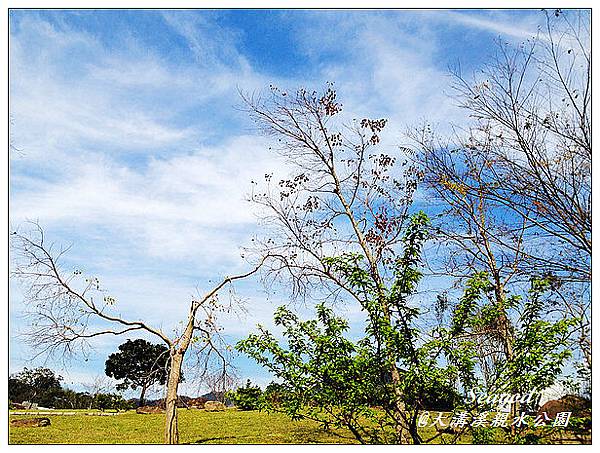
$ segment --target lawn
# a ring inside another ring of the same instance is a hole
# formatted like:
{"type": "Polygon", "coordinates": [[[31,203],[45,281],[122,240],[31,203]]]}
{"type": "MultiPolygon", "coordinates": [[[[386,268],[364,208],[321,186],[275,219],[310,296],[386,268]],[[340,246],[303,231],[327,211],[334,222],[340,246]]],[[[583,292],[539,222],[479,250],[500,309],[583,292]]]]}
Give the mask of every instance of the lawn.
{"type": "MultiPolygon", "coordinates": [[[[191,444],[252,444],[262,443],[277,444],[314,443],[356,443],[348,432],[340,431],[336,434],[323,432],[316,423],[309,421],[294,421],[282,414],[269,414],[264,412],[228,410],[224,412],[206,412],[202,410],[179,410],[179,420],[180,442],[191,444]]],[[[141,415],[130,411],[116,416],[105,417],[81,415],[57,416],[40,415],[51,419],[51,425],[47,427],[29,428],[9,427],[9,443],[14,444],[143,444],[162,443],[164,414],[141,415]]],[[[10,419],[35,417],[31,416],[10,416],[10,419]]]]}
{"type": "MultiPolygon", "coordinates": [[[[283,414],[230,409],[224,412],[210,412],[194,409],[181,409],[179,415],[180,444],[322,444],[357,443],[349,431],[341,430],[326,432],[319,427],[317,423],[307,420],[295,421],[283,414]]],[[[85,415],[85,411],[80,415],[38,415],[51,419],[51,425],[47,427],[9,427],[9,443],[14,444],[153,444],[162,443],[164,414],[141,415],[131,411],[113,416],[95,416],[85,415]]],[[[551,437],[556,440],[545,439],[549,443],[582,443],[573,439],[551,437]]],[[[420,430],[422,437],[428,438],[435,434],[435,429],[428,427],[420,430]]],[[[434,439],[434,443],[450,442],[453,436],[445,434],[434,439]]],[[[459,443],[466,444],[473,443],[469,432],[460,437],[459,443]]],[[[33,415],[23,416],[10,414],[10,419],[36,417],[33,415]]],[[[500,431],[496,431],[495,436],[497,441],[501,442],[500,431]]],[[[587,438],[584,443],[588,443],[592,440],[587,438]]]]}

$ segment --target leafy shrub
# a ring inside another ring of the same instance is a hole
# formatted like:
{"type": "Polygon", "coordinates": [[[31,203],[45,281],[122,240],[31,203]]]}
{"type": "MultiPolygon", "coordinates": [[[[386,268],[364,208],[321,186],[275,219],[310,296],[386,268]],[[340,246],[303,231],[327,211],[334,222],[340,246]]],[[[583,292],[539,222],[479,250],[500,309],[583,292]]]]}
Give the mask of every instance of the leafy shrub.
{"type": "Polygon", "coordinates": [[[227,396],[235,405],[239,410],[256,410],[260,408],[262,399],[262,391],[260,387],[252,385],[251,381],[248,379],[245,386],[239,388],[235,391],[229,393],[227,396]]]}
{"type": "Polygon", "coordinates": [[[285,395],[286,390],[284,385],[278,383],[273,381],[267,385],[262,395],[262,401],[265,406],[271,407],[275,407],[280,406],[285,395]]]}
{"type": "Polygon", "coordinates": [[[121,395],[115,394],[98,394],[95,398],[94,402],[93,407],[102,410],[127,410],[132,408],[130,403],[124,399],[121,395]]]}

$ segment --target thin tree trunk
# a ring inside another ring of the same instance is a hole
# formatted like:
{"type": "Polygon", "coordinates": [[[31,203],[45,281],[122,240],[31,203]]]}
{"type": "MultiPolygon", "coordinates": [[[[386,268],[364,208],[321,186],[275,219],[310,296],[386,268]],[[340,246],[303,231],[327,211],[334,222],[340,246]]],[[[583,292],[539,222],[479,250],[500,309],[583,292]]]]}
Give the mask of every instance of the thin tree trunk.
{"type": "Polygon", "coordinates": [[[396,424],[396,432],[398,438],[402,444],[412,444],[412,439],[410,435],[410,429],[408,426],[404,426],[406,411],[404,403],[402,400],[403,395],[400,389],[400,376],[395,363],[393,363],[391,373],[394,386],[394,391],[396,399],[396,411],[401,422],[396,424]]]}
{"type": "Polygon", "coordinates": [[[167,392],[165,404],[165,410],[166,420],[164,444],[177,444],[179,441],[178,425],[177,408],[177,401],[178,397],[177,393],[183,359],[183,355],[179,348],[171,351],[171,364],[167,384],[167,392]]]}
{"type": "MultiPolygon", "coordinates": [[[[514,336],[511,328],[510,321],[504,307],[505,297],[504,287],[500,280],[498,273],[494,268],[494,278],[496,299],[501,311],[499,318],[499,329],[503,340],[506,357],[508,361],[512,360],[514,356],[513,344],[514,342],[514,336]]],[[[520,406],[519,400],[510,403],[509,415],[513,420],[519,416],[520,406]]],[[[512,435],[516,435],[516,426],[511,423],[510,430],[512,435]]],[[[519,392],[519,389],[515,388],[510,388],[511,393],[515,394],[519,392]]]]}
{"type": "Polygon", "coordinates": [[[143,384],[142,387],[142,389],[139,400],[139,406],[144,406],[145,400],[145,395],[147,388],[147,384],[143,384]]]}
{"type": "Polygon", "coordinates": [[[166,423],[165,428],[165,436],[164,440],[165,444],[178,444],[179,438],[177,421],[177,393],[184,356],[190,344],[194,330],[194,325],[196,312],[199,306],[198,302],[192,302],[186,327],[179,341],[174,343],[170,352],[170,363],[169,374],[167,384],[167,392],[165,406],[166,423]]]}

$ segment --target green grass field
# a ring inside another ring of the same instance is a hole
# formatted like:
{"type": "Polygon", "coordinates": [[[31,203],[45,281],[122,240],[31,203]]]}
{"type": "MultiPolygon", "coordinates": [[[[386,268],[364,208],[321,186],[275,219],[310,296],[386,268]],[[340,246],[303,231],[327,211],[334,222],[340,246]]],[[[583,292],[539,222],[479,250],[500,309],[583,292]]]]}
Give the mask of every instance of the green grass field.
{"type": "MultiPolygon", "coordinates": [[[[190,444],[246,444],[267,443],[271,444],[320,443],[356,443],[350,434],[342,431],[335,434],[327,433],[320,429],[316,423],[308,421],[294,421],[282,414],[268,414],[263,412],[230,410],[210,413],[202,410],[179,410],[179,420],[180,442],[190,444]]],[[[142,444],[162,443],[164,414],[140,415],[130,411],[119,415],[106,417],[81,415],[61,416],[40,415],[51,419],[51,425],[47,427],[27,428],[11,426],[9,432],[9,443],[14,444],[121,444],[125,443],[142,444]]],[[[10,420],[17,418],[29,418],[34,416],[11,416],[10,420]]]]}
{"type": "MultiPolygon", "coordinates": [[[[179,421],[180,443],[191,444],[342,444],[357,443],[349,431],[341,430],[326,432],[319,427],[317,423],[308,420],[294,421],[282,414],[230,409],[224,412],[209,412],[193,409],[189,410],[183,409],[179,411],[179,421]]],[[[47,427],[9,427],[9,443],[14,444],[155,444],[162,443],[164,414],[141,415],[131,411],[113,416],[91,416],[82,411],[82,415],[38,415],[51,419],[51,425],[47,427]]],[[[420,432],[425,439],[435,434],[434,428],[424,428],[420,432]]],[[[472,443],[471,434],[465,433],[458,443],[468,444],[472,443]]],[[[436,439],[434,443],[443,443],[450,440],[453,436],[444,434],[436,439]]],[[[8,419],[30,418],[36,415],[11,415],[8,419]]],[[[557,443],[582,443],[561,439],[557,443]]]]}

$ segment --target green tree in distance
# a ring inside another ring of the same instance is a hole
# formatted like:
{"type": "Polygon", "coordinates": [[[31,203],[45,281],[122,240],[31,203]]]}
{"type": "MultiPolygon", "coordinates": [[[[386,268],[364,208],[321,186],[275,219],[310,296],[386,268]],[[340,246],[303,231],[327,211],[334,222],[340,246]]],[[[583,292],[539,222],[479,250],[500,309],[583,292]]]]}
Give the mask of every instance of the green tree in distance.
{"type": "MultiPolygon", "coordinates": [[[[118,347],[119,351],[110,355],[105,363],[105,372],[107,376],[122,381],[115,387],[119,390],[134,389],[141,388],[141,392],[138,404],[143,405],[147,389],[156,383],[164,385],[167,379],[170,359],[169,350],[164,344],[153,344],[143,339],[128,340],[118,347]]],[[[183,373],[180,378],[180,382],[183,381],[183,373]]]]}
{"type": "Polygon", "coordinates": [[[42,367],[32,369],[24,368],[24,370],[9,377],[9,400],[16,402],[29,401],[37,403],[42,406],[50,407],[54,406],[56,396],[61,390],[61,382],[63,378],[50,369],[42,367]]]}

